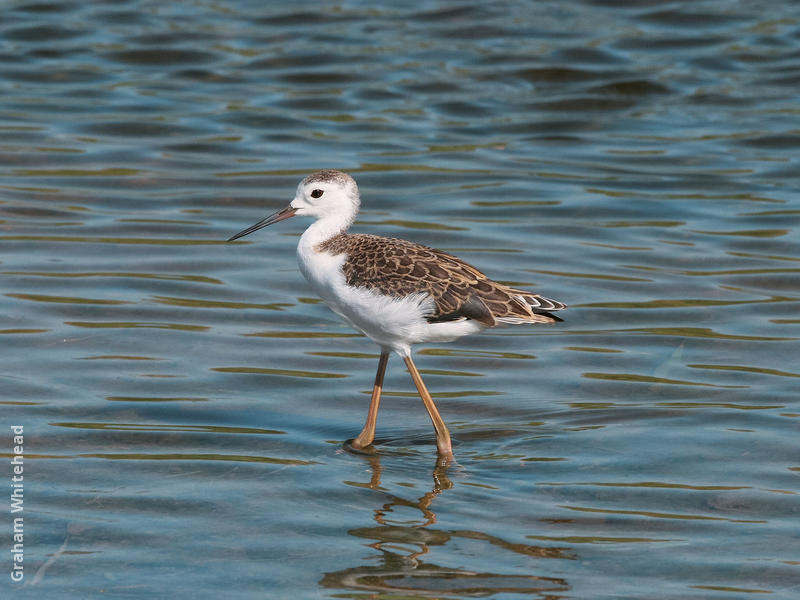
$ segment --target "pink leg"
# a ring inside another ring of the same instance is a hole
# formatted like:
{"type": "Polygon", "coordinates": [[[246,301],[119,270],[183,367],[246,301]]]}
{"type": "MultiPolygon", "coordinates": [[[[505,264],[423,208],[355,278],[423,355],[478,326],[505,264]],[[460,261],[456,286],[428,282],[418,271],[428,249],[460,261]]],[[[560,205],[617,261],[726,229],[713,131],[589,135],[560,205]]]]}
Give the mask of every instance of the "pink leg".
{"type": "Polygon", "coordinates": [[[356,449],[362,449],[372,444],[374,438],[378,411],[384,376],[389,356],[388,352],[382,352],[380,356],[367,418],[365,425],[359,436],[352,441],[351,445],[356,449]]]}
{"type": "Polygon", "coordinates": [[[449,432],[434,403],[410,355],[403,358],[405,362],[424,404],[433,424],[436,434],[437,447],[440,456],[448,459],[452,458],[452,446],[449,432]]]}

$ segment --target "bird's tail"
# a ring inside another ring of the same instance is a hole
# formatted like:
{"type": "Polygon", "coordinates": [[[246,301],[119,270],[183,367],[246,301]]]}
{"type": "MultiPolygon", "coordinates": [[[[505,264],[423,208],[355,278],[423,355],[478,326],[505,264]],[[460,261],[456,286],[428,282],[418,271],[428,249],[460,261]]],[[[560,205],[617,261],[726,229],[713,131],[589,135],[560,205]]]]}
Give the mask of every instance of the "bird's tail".
{"type": "Polygon", "coordinates": [[[509,314],[497,317],[497,321],[510,324],[539,323],[550,323],[562,321],[561,318],[551,313],[551,311],[558,311],[566,308],[565,304],[545,297],[520,290],[513,289],[509,289],[515,310],[509,314]]]}

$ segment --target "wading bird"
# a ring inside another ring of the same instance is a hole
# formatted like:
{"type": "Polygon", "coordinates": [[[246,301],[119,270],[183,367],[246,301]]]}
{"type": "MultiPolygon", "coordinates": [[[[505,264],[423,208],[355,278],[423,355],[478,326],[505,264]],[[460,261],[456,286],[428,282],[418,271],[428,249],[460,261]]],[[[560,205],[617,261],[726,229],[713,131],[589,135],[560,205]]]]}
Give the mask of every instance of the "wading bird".
{"type": "Polygon", "coordinates": [[[381,352],[364,430],[349,444],[359,451],[373,443],[383,381],[389,354],[392,350],[403,358],[434,426],[439,455],[448,460],[453,457],[450,435],[411,357],[411,345],[419,343],[448,341],[501,324],[535,324],[562,321],[550,312],[565,309],[563,303],[492,281],[477,269],[451,254],[402,239],[347,233],[359,210],[360,197],[356,181],[346,173],[335,170],[321,170],[300,181],[294,198],[288,206],[231,237],[232,241],[265,227],[294,216],[308,216],[316,218],[302,235],[297,248],[299,268],[313,289],[333,311],[380,346],[381,352]]]}

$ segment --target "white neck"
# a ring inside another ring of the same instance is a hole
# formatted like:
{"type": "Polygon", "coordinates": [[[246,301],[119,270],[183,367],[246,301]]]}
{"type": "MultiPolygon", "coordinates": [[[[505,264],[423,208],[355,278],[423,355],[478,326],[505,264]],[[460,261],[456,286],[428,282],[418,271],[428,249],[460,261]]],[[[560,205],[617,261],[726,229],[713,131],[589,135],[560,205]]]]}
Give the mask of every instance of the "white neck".
{"type": "Polygon", "coordinates": [[[339,213],[325,216],[319,218],[308,227],[301,237],[300,244],[309,248],[313,248],[317,245],[324,242],[333,237],[346,231],[355,219],[355,214],[343,214],[339,213]]]}

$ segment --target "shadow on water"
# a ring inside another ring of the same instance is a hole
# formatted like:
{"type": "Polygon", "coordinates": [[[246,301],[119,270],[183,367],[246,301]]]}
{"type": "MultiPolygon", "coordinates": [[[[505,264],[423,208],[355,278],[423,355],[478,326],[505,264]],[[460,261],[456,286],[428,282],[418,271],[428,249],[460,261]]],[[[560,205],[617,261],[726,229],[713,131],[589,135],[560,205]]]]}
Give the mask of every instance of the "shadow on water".
{"type": "Polygon", "coordinates": [[[563,579],[543,576],[480,572],[441,565],[425,558],[433,548],[444,547],[461,539],[481,542],[482,552],[492,553],[502,565],[502,550],[536,559],[574,559],[568,548],[544,547],[509,542],[481,531],[461,530],[444,530],[432,527],[438,522],[434,504],[438,497],[455,486],[447,473],[452,469],[459,469],[458,465],[435,465],[430,490],[419,496],[394,494],[383,487],[381,457],[376,454],[361,457],[369,467],[370,481],[358,482],[346,481],[346,485],[367,488],[379,496],[373,514],[374,525],[349,530],[348,534],[366,543],[377,555],[367,560],[378,565],[353,567],[325,574],[319,583],[324,587],[355,592],[368,592],[372,598],[393,598],[402,595],[430,598],[452,595],[487,596],[510,593],[531,596],[551,597],[555,594],[569,591],[568,583],[563,579]]]}

